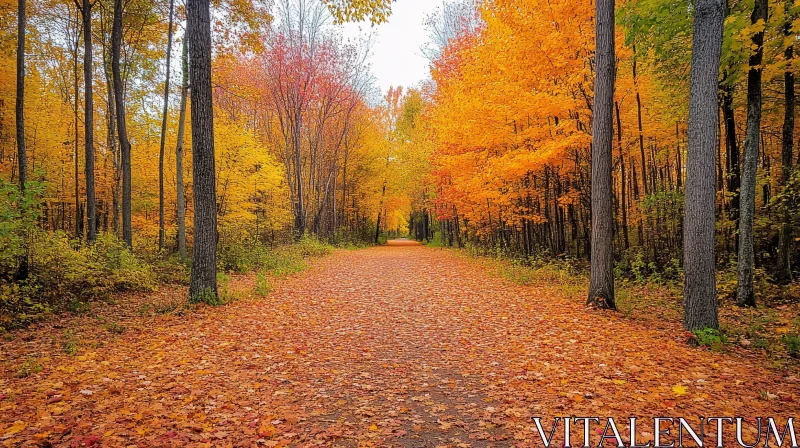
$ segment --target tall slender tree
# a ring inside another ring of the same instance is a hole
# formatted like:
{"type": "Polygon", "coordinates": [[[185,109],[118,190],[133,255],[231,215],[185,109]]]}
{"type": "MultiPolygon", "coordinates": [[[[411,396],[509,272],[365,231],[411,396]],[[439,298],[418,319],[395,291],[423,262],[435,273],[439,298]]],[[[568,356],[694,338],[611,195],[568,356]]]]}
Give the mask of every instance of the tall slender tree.
{"type": "MultiPolygon", "coordinates": [[[[755,301],[753,285],[754,251],[753,225],[755,210],[755,202],[759,148],[761,137],[760,129],[762,110],[762,68],[764,33],[763,28],[752,35],[753,52],[750,56],[747,87],[747,118],[742,176],[739,233],[737,305],[751,307],[755,306],[755,301]]],[[[761,22],[766,23],[768,11],[768,0],[755,0],[754,7],[751,17],[751,23],[755,25],[761,22]]]]}
{"type": "Polygon", "coordinates": [[[165,208],[164,185],[165,140],[166,136],[168,113],[168,107],[170,83],[171,54],[172,48],[174,0],[170,0],[169,5],[169,13],[168,36],[166,59],[166,75],[163,99],[162,124],[160,140],[159,163],[159,250],[163,250],[165,246],[165,208]]]}
{"type": "Polygon", "coordinates": [[[93,95],[93,70],[92,19],[91,12],[93,5],[89,0],[74,1],[80,11],[82,19],[84,42],[84,59],[83,63],[84,75],[84,138],[85,160],[86,206],[87,230],[87,241],[92,244],[96,239],[96,215],[94,149],[94,127],[93,116],[94,112],[93,95]]]}
{"type": "Polygon", "coordinates": [[[24,192],[27,179],[27,157],[25,143],[24,115],[25,63],[26,18],[26,0],[18,0],[18,19],[17,40],[16,61],[17,65],[16,70],[16,95],[15,106],[16,138],[18,170],[19,189],[24,192]]]}
{"type": "MultiPolygon", "coordinates": [[[[177,224],[178,228],[177,233],[177,240],[180,258],[182,262],[187,262],[186,231],[185,223],[186,217],[186,212],[184,186],[184,172],[183,163],[185,126],[187,99],[189,84],[188,61],[188,40],[185,34],[182,44],[181,62],[182,68],[182,78],[180,104],[176,151],[176,182],[177,224]]],[[[184,32],[188,35],[188,29],[184,32]]]]}
{"type": "Polygon", "coordinates": [[[587,304],[615,310],[613,248],[613,190],[612,167],[613,107],[615,73],[615,0],[597,0],[596,5],[596,74],[594,88],[592,162],[591,202],[592,208],[591,278],[587,304]]]}
{"type": "MultiPolygon", "coordinates": [[[[794,61],[794,50],[792,28],[794,16],[788,12],[794,2],[786,0],[786,7],[787,15],[783,28],[784,36],[789,39],[789,43],[784,51],[784,57],[787,65],[784,72],[784,119],[782,131],[782,170],[781,179],[782,185],[786,186],[790,179],[793,168],[794,148],[793,142],[795,121],[794,117],[795,111],[795,77],[792,65],[794,61]]],[[[792,217],[790,204],[783,204],[782,220],[779,241],[776,278],[783,283],[792,281],[791,263],[792,231],[792,217]]]]}
{"type": "Polygon", "coordinates": [[[687,161],[686,169],[684,241],[684,327],[690,330],[709,328],[719,328],[716,291],[715,242],[715,159],[719,126],[718,83],[723,31],[724,0],[698,0],[695,4],[693,37],[691,63],[687,161]]]}
{"type": "Polygon", "coordinates": [[[121,71],[121,52],[123,29],[123,0],[114,0],[114,14],[112,28],[112,72],[114,88],[114,97],[116,108],[118,135],[121,156],[122,174],[122,216],[123,238],[128,247],[132,249],[131,200],[132,179],[131,170],[131,147],[127,134],[124,86],[121,71]]]}
{"type": "Polygon", "coordinates": [[[190,64],[192,139],[194,215],[194,234],[193,257],[189,294],[192,301],[205,300],[217,297],[216,264],[217,230],[217,210],[215,168],[212,91],[211,76],[211,49],[210,0],[189,0],[187,11],[188,40],[190,64]]]}
{"type": "Polygon", "coordinates": [[[80,192],[79,171],[79,104],[80,91],[78,65],[78,53],[80,42],[81,31],[80,14],[76,11],[76,27],[71,48],[73,61],[73,76],[74,98],[73,111],[74,125],[74,184],[75,220],[75,234],[78,239],[83,239],[83,228],[82,228],[80,192]]]}
{"type": "MultiPolygon", "coordinates": [[[[18,0],[18,26],[16,64],[16,88],[15,111],[16,137],[19,189],[24,194],[27,180],[27,158],[25,142],[24,116],[25,58],[26,16],[26,0],[18,0]]],[[[24,253],[20,255],[17,270],[15,277],[18,280],[25,280],[28,276],[28,253],[26,248],[24,253]]]]}

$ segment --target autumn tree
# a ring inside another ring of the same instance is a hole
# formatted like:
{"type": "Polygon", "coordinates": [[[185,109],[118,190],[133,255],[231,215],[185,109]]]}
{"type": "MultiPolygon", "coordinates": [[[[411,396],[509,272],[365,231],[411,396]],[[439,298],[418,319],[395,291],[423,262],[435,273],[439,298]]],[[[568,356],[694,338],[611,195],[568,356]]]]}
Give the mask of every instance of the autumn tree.
{"type": "Polygon", "coordinates": [[[88,242],[92,243],[96,240],[97,232],[95,189],[95,170],[94,127],[93,76],[92,13],[93,3],[88,0],[79,1],[75,0],[76,5],[80,11],[82,19],[84,46],[84,58],[83,62],[84,72],[84,131],[85,165],[87,237],[88,242]]]}
{"type": "Polygon", "coordinates": [[[215,175],[214,128],[211,75],[211,37],[210,4],[209,0],[189,0],[187,7],[187,21],[190,68],[192,143],[194,214],[194,233],[193,260],[189,295],[192,301],[216,300],[218,294],[216,276],[217,222],[217,203],[215,175]]]}
{"type": "Polygon", "coordinates": [[[16,62],[16,89],[15,112],[16,138],[19,187],[20,191],[24,191],[27,180],[27,167],[25,141],[25,118],[24,114],[25,104],[24,98],[25,94],[25,46],[26,24],[26,0],[18,0],[18,14],[17,37],[16,62]]]}
{"type": "MultiPolygon", "coordinates": [[[[16,139],[18,166],[19,191],[25,193],[27,178],[27,157],[25,143],[25,118],[24,113],[25,103],[24,99],[25,91],[25,45],[26,23],[26,0],[18,0],[17,48],[16,53],[16,88],[15,111],[16,139]]],[[[22,281],[28,277],[28,255],[27,248],[19,258],[19,266],[15,274],[15,278],[22,281]]]]}
{"type": "Polygon", "coordinates": [[[123,29],[123,0],[114,0],[114,7],[112,31],[112,63],[113,83],[118,142],[120,147],[122,175],[122,229],[123,239],[129,248],[133,248],[133,239],[131,217],[132,212],[131,195],[132,188],[131,145],[128,137],[125,98],[125,92],[122,75],[121,60],[123,29]]]}
{"type": "Polygon", "coordinates": [[[186,210],[184,186],[184,168],[183,164],[184,150],[184,135],[185,131],[187,99],[189,92],[188,39],[185,35],[182,42],[181,59],[181,87],[179,113],[177,139],[175,155],[176,159],[176,187],[177,241],[180,258],[182,262],[188,261],[186,237],[186,210]]]}
{"type": "Polygon", "coordinates": [[[736,305],[742,306],[755,307],[755,299],[753,285],[754,253],[753,222],[755,211],[755,202],[759,148],[761,138],[762,90],[762,73],[764,33],[768,12],[768,0],[756,0],[751,17],[752,24],[761,28],[753,34],[752,40],[753,52],[750,57],[747,84],[747,119],[744,149],[744,160],[742,174],[740,219],[739,225],[738,284],[736,305]]]}
{"type": "MultiPolygon", "coordinates": [[[[794,49],[794,37],[792,30],[794,19],[792,8],[792,2],[786,1],[784,6],[785,12],[785,18],[782,27],[784,38],[788,41],[783,52],[786,65],[784,72],[784,119],[782,129],[781,158],[781,182],[785,188],[789,184],[794,167],[794,133],[795,121],[794,117],[795,111],[795,77],[792,66],[795,60],[794,49]]],[[[791,256],[792,234],[791,201],[784,197],[782,219],[778,247],[778,259],[776,269],[776,279],[780,282],[786,283],[792,280],[791,256]]]]}
{"type": "Polygon", "coordinates": [[[168,33],[166,55],[166,70],[163,100],[162,120],[159,155],[159,250],[164,250],[165,246],[165,204],[164,181],[165,145],[168,118],[171,60],[173,29],[174,0],[170,0],[169,4],[168,33]]]}
{"type": "Polygon", "coordinates": [[[615,27],[614,0],[598,0],[596,6],[596,74],[594,86],[592,165],[592,229],[591,278],[587,303],[603,308],[615,309],[614,290],[613,230],[614,223],[613,212],[612,162],[613,108],[615,68],[615,27]]]}
{"type": "Polygon", "coordinates": [[[691,81],[688,131],[689,135],[686,169],[686,209],[684,239],[684,326],[691,331],[707,328],[718,328],[716,285],[715,231],[715,155],[718,133],[718,110],[717,98],[719,69],[722,41],[724,6],[723,0],[698,0],[695,6],[691,62],[691,81]]]}

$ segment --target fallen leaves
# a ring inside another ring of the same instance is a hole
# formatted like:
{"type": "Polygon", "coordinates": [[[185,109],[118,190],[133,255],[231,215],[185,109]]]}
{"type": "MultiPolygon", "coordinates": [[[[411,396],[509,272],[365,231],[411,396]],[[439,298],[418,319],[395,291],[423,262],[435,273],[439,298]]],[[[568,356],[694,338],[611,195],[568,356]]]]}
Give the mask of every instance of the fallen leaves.
{"type": "Polygon", "coordinates": [[[15,421],[12,425],[5,429],[2,438],[5,439],[12,437],[14,435],[19,433],[27,427],[26,423],[22,421],[15,421]]]}
{"type": "Polygon", "coordinates": [[[686,394],[687,390],[686,386],[680,385],[676,385],[672,387],[672,391],[676,397],[679,397],[686,394]]]}
{"type": "MultiPolygon", "coordinates": [[[[532,416],[582,415],[645,416],[666,412],[687,415],[796,414],[800,397],[800,382],[761,368],[757,360],[696,350],[679,342],[681,328],[654,328],[625,320],[615,314],[588,314],[584,308],[538,287],[511,286],[487,275],[485,270],[450,252],[418,247],[390,247],[337,253],[309,272],[280,286],[271,295],[169,319],[144,321],[140,329],[126,321],[126,334],[77,357],[53,356],[40,374],[0,383],[0,436],[12,443],[37,437],[57,445],[89,442],[111,446],[131,444],[214,446],[258,445],[263,446],[358,444],[384,446],[426,441],[431,446],[478,446],[513,441],[523,446],[539,440],[530,423],[532,416]]],[[[6,342],[2,350],[22,350],[6,342]]]]}

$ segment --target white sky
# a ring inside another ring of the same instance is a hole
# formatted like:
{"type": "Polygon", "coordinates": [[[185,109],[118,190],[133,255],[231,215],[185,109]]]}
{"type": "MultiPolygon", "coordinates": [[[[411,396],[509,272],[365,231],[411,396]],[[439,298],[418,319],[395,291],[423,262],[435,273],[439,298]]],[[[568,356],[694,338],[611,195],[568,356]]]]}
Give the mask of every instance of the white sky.
{"type": "Polygon", "coordinates": [[[390,86],[412,87],[421,81],[429,78],[429,63],[419,48],[427,42],[427,34],[423,25],[424,19],[443,3],[443,0],[396,0],[392,6],[392,13],[387,22],[373,27],[368,23],[350,23],[342,25],[345,38],[353,38],[374,33],[374,43],[369,61],[372,72],[377,79],[377,85],[384,94],[390,86]]]}

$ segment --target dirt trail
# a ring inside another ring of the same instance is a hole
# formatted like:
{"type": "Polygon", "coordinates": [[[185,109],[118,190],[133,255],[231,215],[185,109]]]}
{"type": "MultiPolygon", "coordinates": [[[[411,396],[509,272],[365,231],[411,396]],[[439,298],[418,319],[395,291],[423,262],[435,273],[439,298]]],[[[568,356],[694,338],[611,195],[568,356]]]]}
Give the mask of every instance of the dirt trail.
{"type": "MultiPolygon", "coordinates": [[[[33,445],[46,439],[55,446],[315,446],[542,446],[530,417],[544,416],[548,429],[552,416],[713,416],[798,416],[800,389],[797,377],[760,368],[758,359],[716,354],[686,346],[682,330],[671,323],[652,329],[613,313],[592,311],[536,287],[516,287],[492,276],[474,262],[448,251],[397,241],[386,247],[336,252],[309,271],[284,283],[267,298],[244,300],[225,307],[155,320],[143,331],[122,333],[93,351],[83,350],[76,356],[54,356],[41,372],[26,378],[0,378],[0,436],[6,445],[33,445]]],[[[652,438],[652,427],[642,422],[640,439],[652,438]]],[[[582,428],[574,430],[573,443],[582,441],[582,428]]]]}

